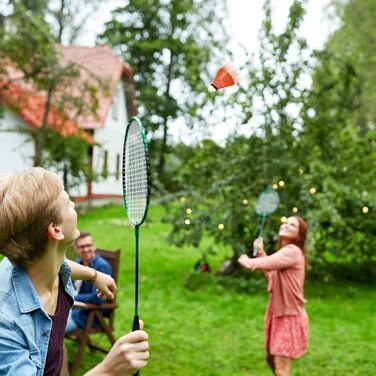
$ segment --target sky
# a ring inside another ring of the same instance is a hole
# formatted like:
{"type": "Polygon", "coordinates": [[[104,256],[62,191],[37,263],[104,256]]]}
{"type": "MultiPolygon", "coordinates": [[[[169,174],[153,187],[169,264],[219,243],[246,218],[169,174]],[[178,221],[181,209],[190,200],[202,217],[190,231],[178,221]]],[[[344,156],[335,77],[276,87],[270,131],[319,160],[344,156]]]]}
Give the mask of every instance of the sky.
{"type": "MultiPolygon", "coordinates": [[[[258,36],[263,17],[263,12],[262,7],[264,0],[227,0],[229,13],[228,18],[230,29],[228,31],[231,37],[231,41],[228,47],[233,52],[235,62],[241,66],[245,61],[245,56],[240,46],[241,43],[249,52],[253,53],[257,52],[258,46],[258,36]]],[[[307,0],[306,10],[306,14],[301,30],[302,35],[307,39],[309,47],[313,49],[322,47],[329,34],[335,30],[336,24],[327,17],[329,0],[307,0]]],[[[221,143],[236,129],[236,124],[219,124],[209,129],[205,132],[192,131],[186,128],[182,119],[180,119],[173,125],[170,137],[175,141],[182,141],[186,143],[194,143],[205,137],[210,137],[221,143]]],[[[111,10],[119,6],[124,5],[124,0],[113,0],[110,2],[102,1],[99,12],[87,22],[78,43],[82,45],[91,46],[95,44],[95,39],[96,35],[103,31],[105,22],[111,18],[111,10]]],[[[294,0],[273,0],[273,25],[277,32],[282,30],[286,22],[289,8],[294,0]]],[[[4,1],[0,0],[0,5],[4,1]]]]}
{"type": "MultiPolygon", "coordinates": [[[[227,0],[229,9],[229,16],[230,24],[233,29],[233,39],[231,46],[235,53],[238,49],[237,44],[241,43],[250,51],[256,51],[258,47],[258,35],[263,18],[263,9],[262,11],[263,0],[227,0]]],[[[325,9],[329,3],[329,0],[308,0],[307,10],[302,29],[302,34],[306,37],[311,48],[318,48],[322,46],[327,36],[332,29],[332,24],[328,22],[325,17],[326,10],[325,9]]],[[[273,9],[272,13],[274,16],[273,24],[277,31],[282,31],[288,16],[288,11],[294,0],[277,0],[272,1],[273,9]]]]}
{"type": "MultiPolygon", "coordinates": [[[[238,43],[242,43],[249,51],[256,51],[258,43],[257,39],[263,16],[262,7],[264,0],[227,0],[229,12],[228,16],[231,27],[230,33],[233,33],[232,47],[236,53],[238,43]]],[[[307,12],[302,29],[302,33],[306,36],[309,44],[313,48],[317,48],[321,46],[329,33],[333,30],[333,24],[325,18],[326,8],[331,0],[308,0],[307,7],[307,12]]],[[[109,7],[104,0],[100,15],[87,22],[86,31],[80,40],[80,44],[91,45],[95,44],[95,35],[103,30],[104,23],[111,18],[111,10],[119,6],[124,4],[124,0],[112,0],[109,7]]],[[[285,23],[290,5],[292,4],[293,0],[273,0],[273,13],[275,17],[274,23],[277,30],[281,30],[285,23]]]]}

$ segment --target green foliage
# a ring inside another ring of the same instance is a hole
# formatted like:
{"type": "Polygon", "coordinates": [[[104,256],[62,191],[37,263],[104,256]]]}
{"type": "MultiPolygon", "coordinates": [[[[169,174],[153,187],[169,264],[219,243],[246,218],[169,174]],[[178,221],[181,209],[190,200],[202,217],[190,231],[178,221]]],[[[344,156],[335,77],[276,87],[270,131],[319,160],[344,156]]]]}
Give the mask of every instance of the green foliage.
{"type": "Polygon", "coordinates": [[[224,47],[227,41],[224,25],[225,3],[221,0],[171,0],[167,1],[155,0],[130,0],[126,6],[116,9],[113,13],[113,19],[106,24],[106,31],[100,36],[100,40],[108,43],[115,48],[134,69],[134,77],[139,114],[144,120],[148,127],[161,141],[158,145],[156,157],[154,162],[158,177],[162,178],[165,167],[165,156],[167,152],[168,130],[172,122],[181,117],[187,125],[203,123],[202,110],[209,102],[206,86],[209,81],[208,65],[212,62],[226,59],[228,54],[224,47]]]}
{"type": "MultiPolygon", "coordinates": [[[[25,132],[35,144],[34,165],[50,167],[63,173],[65,183],[68,188],[76,184],[87,174],[86,155],[88,145],[83,139],[79,140],[79,135],[66,137],[62,136],[59,124],[47,124],[47,119],[52,107],[59,112],[61,118],[67,120],[67,115],[71,116],[73,121],[86,115],[95,115],[98,108],[98,90],[108,95],[108,84],[99,78],[93,75],[78,86],[74,84],[80,76],[80,67],[73,63],[61,64],[50,25],[45,21],[48,10],[46,1],[12,1],[12,11],[8,18],[10,29],[0,28],[0,61],[3,68],[0,72],[3,81],[0,90],[4,89],[14,78],[9,76],[7,69],[11,66],[23,74],[22,82],[28,84],[31,90],[44,93],[46,97],[46,102],[43,108],[43,118],[39,127],[25,132]],[[72,86],[77,87],[77,91],[72,93],[72,86]]],[[[20,103],[11,110],[18,111],[26,104],[20,103]]]]}
{"type": "Polygon", "coordinates": [[[11,60],[16,67],[24,73],[26,80],[32,79],[37,88],[43,90],[48,86],[49,78],[53,66],[57,64],[57,59],[48,24],[44,20],[44,13],[43,8],[45,5],[43,1],[38,3],[30,4],[21,0],[13,1],[13,12],[7,17],[10,29],[1,29],[0,34],[0,49],[2,58],[6,57],[11,60]]]}
{"type": "MultiPolygon", "coordinates": [[[[363,37],[354,28],[358,23],[357,13],[367,13],[371,16],[375,11],[374,3],[365,1],[350,1],[343,10],[342,25],[329,40],[324,50],[316,54],[317,64],[313,74],[313,84],[302,112],[304,120],[304,130],[302,134],[302,151],[311,149],[310,158],[306,158],[305,179],[318,189],[318,194],[314,196],[318,203],[309,213],[313,241],[315,252],[313,261],[319,265],[326,265],[337,274],[369,280],[374,276],[374,267],[376,260],[374,255],[375,233],[375,214],[376,192],[374,183],[376,176],[373,166],[376,160],[375,145],[375,120],[365,98],[372,94],[369,90],[369,82],[375,82],[376,65],[367,64],[367,74],[362,60],[370,61],[368,48],[364,44],[363,37]],[[362,212],[363,205],[370,211],[366,214],[362,212]]],[[[375,38],[374,28],[370,28],[366,38],[375,38]]],[[[364,33],[367,23],[367,17],[361,29],[364,33]]]]}
{"type": "Polygon", "coordinates": [[[360,84],[360,89],[357,93],[357,109],[353,115],[358,127],[363,127],[367,128],[370,124],[375,124],[376,120],[376,112],[374,104],[376,99],[376,94],[374,88],[374,84],[376,81],[376,63],[375,59],[376,49],[376,35],[374,26],[374,22],[376,15],[376,3],[372,0],[351,0],[337,4],[337,12],[340,18],[340,26],[336,32],[332,35],[327,44],[325,50],[333,54],[337,57],[341,57],[343,61],[348,60],[351,62],[360,84]]]}
{"type": "Polygon", "coordinates": [[[69,193],[69,190],[88,178],[88,145],[86,141],[80,137],[72,136],[63,137],[54,131],[48,130],[47,132],[46,145],[46,168],[51,168],[59,171],[63,173],[63,179],[65,188],[69,193]]]}
{"type": "Polygon", "coordinates": [[[250,252],[253,240],[257,234],[260,219],[254,212],[254,204],[258,195],[269,185],[283,180],[284,185],[277,188],[281,198],[279,208],[268,220],[265,236],[266,249],[273,250],[280,217],[294,215],[293,208],[298,208],[298,214],[308,221],[310,230],[308,250],[311,270],[326,269],[319,276],[326,278],[331,274],[341,274],[345,277],[372,280],[376,259],[374,255],[375,233],[375,168],[375,137],[374,122],[360,122],[364,108],[359,94],[366,90],[356,55],[330,48],[314,54],[315,60],[311,59],[305,41],[298,38],[298,29],[304,14],[303,2],[295,1],[292,5],[285,31],[278,35],[274,33],[271,18],[271,2],[265,1],[265,17],[261,34],[260,67],[248,65],[249,75],[244,87],[239,91],[237,100],[242,106],[245,126],[253,128],[250,137],[232,137],[223,148],[207,142],[192,150],[193,154],[180,168],[175,178],[183,188],[180,196],[185,196],[185,203],[173,205],[170,216],[173,227],[170,238],[176,245],[191,244],[198,247],[207,233],[217,241],[233,248],[233,261],[240,252],[250,252]],[[313,86],[309,89],[303,85],[304,77],[312,70],[313,86]],[[370,210],[366,215],[361,211],[364,205],[370,210]],[[224,224],[224,230],[217,229],[219,222],[224,224]],[[193,210],[191,215],[185,214],[188,207],[193,210]],[[184,218],[191,220],[186,226],[184,218]]]}
{"type": "MultiPolygon", "coordinates": [[[[214,143],[204,142],[178,172],[186,199],[186,205],[193,209],[190,226],[185,225],[183,218],[185,207],[177,207],[173,221],[174,226],[170,239],[178,244],[188,243],[194,240],[193,245],[198,246],[206,231],[218,242],[230,245],[233,249],[233,258],[236,259],[238,254],[252,251],[252,243],[258,231],[260,219],[254,211],[254,204],[258,195],[268,186],[282,180],[286,185],[280,188],[281,204],[278,210],[268,218],[269,228],[276,228],[281,216],[291,212],[293,207],[299,206],[299,211],[304,214],[311,203],[311,198],[304,194],[303,179],[299,174],[302,162],[296,157],[299,151],[298,135],[301,128],[301,120],[292,114],[291,106],[299,104],[305,91],[300,82],[307,69],[307,62],[304,56],[306,48],[305,42],[297,37],[297,31],[304,15],[304,8],[299,1],[294,2],[290,10],[290,15],[284,32],[279,35],[274,33],[271,23],[271,3],[265,1],[265,18],[261,35],[260,68],[248,64],[246,68],[249,74],[235,99],[243,108],[243,122],[248,124],[243,126],[253,127],[251,137],[236,137],[229,139],[224,147],[220,147],[214,143]],[[224,224],[224,230],[217,228],[220,223],[224,224]],[[290,60],[293,51],[295,58],[290,60]]],[[[275,239],[267,229],[266,242],[272,250],[275,239]]]]}

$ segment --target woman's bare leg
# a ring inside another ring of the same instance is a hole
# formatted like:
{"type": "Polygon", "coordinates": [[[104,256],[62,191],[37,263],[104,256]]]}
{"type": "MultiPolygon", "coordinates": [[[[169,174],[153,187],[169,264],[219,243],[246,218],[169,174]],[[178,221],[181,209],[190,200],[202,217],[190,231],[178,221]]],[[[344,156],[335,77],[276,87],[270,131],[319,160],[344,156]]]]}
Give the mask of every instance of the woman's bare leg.
{"type": "Polygon", "coordinates": [[[274,356],[274,366],[275,368],[274,372],[275,376],[289,376],[290,374],[291,367],[292,363],[292,359],[284,357],[276,356],[274,356]]]}
{"type": "Polygon", "coordinates": [[[275,369],[274,360],[274,356],[272,355],[268,352],[266,354],[266,360],[269,366],[273,372],[274,375],[275,369]]]}

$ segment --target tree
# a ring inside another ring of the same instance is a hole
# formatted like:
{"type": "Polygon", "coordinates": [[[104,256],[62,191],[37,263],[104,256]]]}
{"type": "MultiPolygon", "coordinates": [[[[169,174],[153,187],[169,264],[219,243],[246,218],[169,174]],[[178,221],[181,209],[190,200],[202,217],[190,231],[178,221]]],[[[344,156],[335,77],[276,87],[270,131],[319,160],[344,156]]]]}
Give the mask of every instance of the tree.
{"type": "Polygon", "coordinates": [[[323,51],[316,55],[317,65],[313,73],[313,83],[304,108],[304,130],[301,143],[305,150],[310,150],[311,160],[307,160],[305,180],[317,188],[316,205],[310,209],[309,216],[313,228],[312,237],[314,241],[316,265],[322,263],[335,272],[350,277],[362,278],[371,280],[376,274],[376,259],[373,251],[376,233],[374,208],[376,200],[375,179],[375,169],[369,166],[375,165],[375,113],[368,100],[374,96],[374,90],[369,89],[376,83],[376,67],[370,54],[374,45],[365,42],[376,40],[376,34],[371,24],[376,11],[374,2],[362,1],[348,1],[341,12],[341,26],[329,39],[323,51]],[[362,25],[359,24],[358,14],[363,14],[362,25]]]}
{"type": "MultiPolygon", "coordinates": [[[[252,253],[252,240],[256,236],[261,219],[254,213],[254,205],[257,197],[269,185],[283,181],[279,186],[281,204],[278,211],[267,220],[276,226],[282,214],[291,212],[293,207],[297,206],[297,197],[300,196],[301,183],[300,181],[299,168],[301,167],[299,158],[296,157],[299,150],[299,135],[302,127],[302,120],[296,115],[300,112],[302,98],[306,95],[306,87],[301,82],[308,69],[308,53],[305,41],[297,36],[300,25],[304,16],[304,2],[293,1],[285,31],[278,35],[272,29],[271,1],[265,1],[265,17],[260,36],[259,67],[249,55],[249,63],[244,70],[250,72],[242,88],[235,99],[242,106],[243,126],[252,127],[251,137],[235,136],[229,139],[224,149],[212,143],[204,143],[194,157],[182,169],[182,183],[185,183],[184,195],[185,202],[172,214],[173,227],[170,239],[178,244],[191,243],[198,247],[203,235],[208,233],[219,243],[226,244],[232,248],[232,262],[224,272],[232,273],[238,268],[236,260],[241,252],[252,253]],[[183,221],[187,205],[192,211],[189,226],[183,221]]],[[[298,206],[303,213],[305,210],[304,199],[309,202],[310,197],[300,200],[304,203],[298,206]]],[[[267,232],[267,240],[270,246],[273,240],[267,232]]]]}
{"type": "Polygon", "coordinates": [[[88,22],[96,17],[99,12],[101,4],[101,0],[59,0],[57,1],[49,1],[46,11],[47,18],[56,42],[60,44],[64,42],[71,44],[77,41],[77,40],[88,22]]]}
{"type": "MultiPolygon", "coordinates": [[[[269,218],[265,239],[269,250],[276,239],[271,236],[270,228],[277,228],[281,216],[295,215],[293,209],[308,220],[310,231],[308,252],[312,272],[341,274],[352,278],[372,280],[376,274],[375,258],[373,250],[375,241],[375,168],[375,130],[373,118],[365,114],[366,103],[363,95],[373,83],[365,82],[362,47],[353,40],[354,48],[340,48],[336,41],[346,39],[339,29],[323,50],[314,54],[315,59],[310,61],[305,42],[297,38],[297,31],[304,12],[301,2],[295,1],[290,10],[290,16],[285,32],[275,36],[271,22],[270,1],[265,1],[265,18],[261,35],[260,68],[250,66],[249,85],[239,92],[238,102],[243,104],[244,117],[243,122],[254,127],[251,137],[231,137],[224,148],[205,143],[185,166],[181,180],[187,182],[190,175],[192,184],[186,184],[183,203],[175,206],[176,210],[172,214],[173,228],[170,239],[178,244],[190,243],[199,246],[203,234],[211,234],[217,242],[229,245],[233,250],[232,262],[225,272],[231,273],[236,271],[237,252],[251,251],[253,238],[257,235],[258,220],[253,208],[258,195],[268,184],[277,183],[281,201],[278,211],[269,218]],[[311,72],[312,86],[302,85],[302,78],[311,72]],[[183,220],[187,217],[190,221],[188,225],[183,220]],[[187,208],[193,211],[188,217],[187,208]]],[[[370,28],[369,33],[374,35],[374,30],[370,28]]]]}
{"type": "Polygon", "coordinates": [[[374,28],[374,20],[376,16],[376,3],[371,0],[351,0],[349,1],[334,2],[337,16],[339,19],[339,27],[327,42],[325,49],[327,53],[331,53],[338,57],[353,59],[352,63],[356,66],[356,73],[359,78],[361,89],[357,95],[357,108],[355,120],[358,127],[363,127],[363,133],[372,124],[376,123],[376,110],[374,104],[376,99],[376,95],[373,84],[376,80],[376,63],[375,59],[376,49],[376,34],[374,28]]]}
{"type": "Polygon", "coordinates": [[[100,36],[100,40],[108,43],[114,47],[134,69],[135,84],[140,116],[147,118],[147,122],[153,132],[161,138],[156,167],[159,178],[162,178],[165,167],[165,154],[167,150],[169,128],[180,115],[187,124],[204,122],[201,116],[203,104],[208,103],[206,86],[209,81],[208,66],[210,62],[225,60],[229,54],[225,51],[226,35],[224,29],[225,22],[223,19],[225,4],[222,0],[130,0],[127,5],[114,11],[112,20],[106,24],[106,31],[100,36]]]}
{"type": "MultiPolygon", "coordinates": [[[[59,138],[61,130],[57,124],[54,130],[57,137],[53,138],[47,127],[49,115],[53,106],[59,112],[62,119],[66,118],[68,113],[77,115],[90,114],[95,114],[98,107],[97,90],[106,90],[106,83],[96,77],[82,83],[79,92],[75,94],[71,91],[72,84],[79,78],[81,67],[74,63],[68,63],[63,65],[60,61],[59,53],[49,27],[45,20],[45,2],[35,2],[11,1],[13,11],[8,18],[12,26],[9,30],[1,30],[0,43],[1,59],[6,67],[9,63],[22,73],[22,81],[31,84],[34,91],[44,93],[46,98],[41,125],[37,130],[30,130],[30,135],[35,143],[34,166],[43,166],[48,159],[50,165],[54,155],[54,145],[50,142],[59,138]]],[[[83,175],[87,173],[86,155],[87,146],[81,149],[81,158],[76,158],[77,151],[67,145],[65,146],[67,163],[62,168],[63,175],[67,180],[68,176],[79,176],[73,170],[67,171],[68,166],[75,166],[74,170],[78,169],[77,161],[82,161],[79,168],[83,175]]],[[[73,137],[64,139],[65,143],[73,142],[72,146],[77,144],[73,137]]],[[[7,89],[7,81],[1,85],[3,90],[7,89]]],[[[64,181],[66,185],[70,185],[68,181],[64,181]]],[[[81,146],[85,144],[78,142],[81,146]]],[[[58,167],[62,165],[57,162],[58,167]]]]}

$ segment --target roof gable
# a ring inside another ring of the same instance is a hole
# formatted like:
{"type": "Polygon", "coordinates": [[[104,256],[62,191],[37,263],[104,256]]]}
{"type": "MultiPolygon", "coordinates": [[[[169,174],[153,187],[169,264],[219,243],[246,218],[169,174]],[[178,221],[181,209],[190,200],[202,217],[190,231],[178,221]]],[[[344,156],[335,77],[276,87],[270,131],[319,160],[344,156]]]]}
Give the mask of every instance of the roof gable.
{"type": "MultiPolygon", "coordinates": [[[[15,112],[17,116],[23,120],[27,125],[33,128],[38,128],[42,126],[47,99],[44,95],[35,93],[34,91],[27,87],[22,85],[17,81],[0,81],[0,101],[7,107],[15,112]]],[[[56,131],[65,137],[74,135],[85,139],[88,143],[93,144],[95,143],[93,138],[86,132],[78,128],[74,122],[62,114],[52,105],[50,108],[46,121],[47,127],[56,131]]]]}
{"type": "MultiPolygon", "coordinates": [[[[96,114],[77,114],[73,108],[69,109],[67,105],[64,114],[51,104],[47,120],[47,126],[60,132],[63,136],[72,135],[82,135],[90,144],[95,142],[87,132],[80,132],[78,128],[89,129],[95,129],[103,127],[118,84],[124,75],[131,79],[132,72],[131,68],[123,63],[111,50],[107,45],[93,47],[57,46],[57,50],[62,67],[73,65],[79,70],[79,76],[74,80],[70,80],[63,90],[57,90],[52,99],[52,103],[58,103],[59,95],[70,95],[85,99],[82,93],[82,87],[87,83],[98,89],[97,94],[98,106],[96,114]],[[99,81],[105,84],[100,86],[99,81]]],[[[36,128],[41,126],[47,100],[46,93],[37,91],[31,83],[24,81],[22,73],[7,63],[7,69],[0,79],[0,101],[10,108],[31,127],[36,128]]],[[[134,102],[133,85],[131,85],[130,96],[131,106],[134,112],[134,102]]]]}
{"type": "MultiPolygon", "coordinates": [[[[89,48],[88,47],[68,46],[59,46],[58,51],[60,54],[60,60],[63,66],[74,63],[80,71],[80,76],[71,88],[73,94],[80,92],[80,87],[85,81],[98,86],[98,80],[105,84],[98,91],[98,108],[96,112],[96,116],[92,115],[86,115],[79,116],[76,120],[80,128],[89,129],[95,129],[103,127],[106,118],[110,107],[112,103],[112,99],[116,92],[117,85],[124,74],[130,76],[132,72],[131,68],[123,63],[111,50],[108,46],[103,45],[89,48]]],[[[75,114],[67,114],[73,119],[75,114]]]]}

